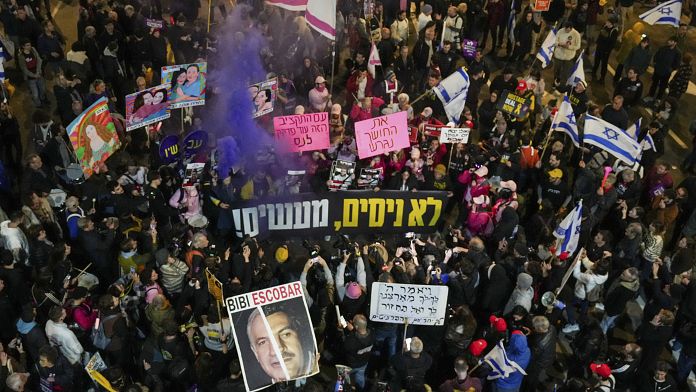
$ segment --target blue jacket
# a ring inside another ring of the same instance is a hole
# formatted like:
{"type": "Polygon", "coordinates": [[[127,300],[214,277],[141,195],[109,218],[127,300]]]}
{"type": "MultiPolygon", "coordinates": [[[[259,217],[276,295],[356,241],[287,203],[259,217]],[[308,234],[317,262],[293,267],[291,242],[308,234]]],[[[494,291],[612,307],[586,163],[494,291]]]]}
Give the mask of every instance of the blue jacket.
{"type": "MultiPolygon", "coordinates": [[[[520,333],[513,333],[510,338],[506,351],[508,359],[517,363],[521,368],[526,369],[530,361],[531,356],[531,352],[528,346],[527,337],[520,333]]],[[[524,375],[517,370],[506,378],[501,378],[496,380],[496,387],[503,389],[513,389],[521,386],[524,375]]]]}

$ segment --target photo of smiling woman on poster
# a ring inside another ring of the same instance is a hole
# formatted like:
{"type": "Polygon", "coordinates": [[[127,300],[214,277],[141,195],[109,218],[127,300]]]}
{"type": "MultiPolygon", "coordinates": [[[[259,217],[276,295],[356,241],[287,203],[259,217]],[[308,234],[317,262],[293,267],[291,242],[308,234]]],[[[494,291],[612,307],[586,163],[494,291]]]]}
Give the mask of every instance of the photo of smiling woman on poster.
{"type": "Polygon", "coordinates": [[[170,83],[171,87],[169,91],[170,103],[170,108],[180,108],[192,106],[204,105],[205,99],[207,68],[207,63],[197,63],[193,64],[175,65],[162,68],[162,79],[163,83],[170,83]]]}

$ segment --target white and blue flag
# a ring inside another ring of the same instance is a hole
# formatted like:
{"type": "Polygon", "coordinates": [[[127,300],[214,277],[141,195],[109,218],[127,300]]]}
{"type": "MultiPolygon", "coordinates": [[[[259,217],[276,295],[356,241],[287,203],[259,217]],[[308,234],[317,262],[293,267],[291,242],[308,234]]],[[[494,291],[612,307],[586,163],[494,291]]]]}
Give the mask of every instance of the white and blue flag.
{"type": "Polygon", "coordinates": [[[571,104],[567,95],[565,95],[561,104],[554,118],[551,128],[552,131],[562,131],[569,135],[574,145],[578,147],[580,146],[580,138],[577,124],[574,112],[571,104]]]}
{"type": "Polygon", "coordinates": [[[566,84],[569,85],[574,86],[581,81],[586,83],[586,80],[584,70],[584,64],[583,57],[584,51],[581,52],[576,61],[572,69],[571,75],[569,77],[566,84]]]}
{"type": "Polygon", "coordinates": [[[443,80],[433,90],[442,103],[445,111],[450,122],[458,124],[462,112],[465,106],[468,90],[470,84],[469,77],[463,67],[459,67],[454,73],[443,80]]]}
{"type": "MultiPolygon", "coordinates": [[[[640,134],[642,118],[643,117],[639,117],[637,121],[633,124],[625,131],[637,141],[640,134]]],[[[644,137],[639,143],[642,149],[641,156],[643,151],[650,149],[657,151],[652,137],[648,132],[644,137]]]]}
{"type": "Polygon", "coordinates": [[[536,57],[542,63],[542,68],[546,68],[550,63],[553,57],[553,54],[556,46],[557,32],[557,28],[552,28],[543,42],[536,57]]]}
{"type": "Polygon", "coordinates": [[[671,0],[657,5],[657,6],[639,15],[640,19],[651,25],[660,24],[664,24],[671,25],[675,27],[679,27],[682,8],[682,0],[671,0]]]}
{"type": "Polygon", "coordinates": [[[492,369],[487,378],[488,380],[492,380],[500,378],[505,378],[518,371],[524,375],[527,375],[524,369],[514,361],[509,359],[501,339],[497,344],[483,359],[492,369]]]}
{"type": "Polygon", "coordinates": [[[554,236],[559,240],[560,244],[556,248],[556,255],[558,256],[565,252],[568,255],[573,254],[578,247],[581,229],[582,213],[582,200],[580,200],[573,210],[564,218],[554,232],[554,236]]]}
{"type": "Polygon", "coordinates": [[[606,151],[620,160],[632,166],[641,154],[642,148],[638,142],[630,135],[623,130],[599,118],[590,115],[586,115],[585,120],[583,142],[600,148],[606,151]]]}
{"type": "MultiPolygon", "coordinates": [[[[509,14],[508,26],[509,38],[511,45],[511,47],[515,48],[515,35],[516,19],[515,4],[515,0],[511,2],[510,16],[509,14]]],[[[512,54],[512,51],[510,51],[510,54],[512,54]]]]}

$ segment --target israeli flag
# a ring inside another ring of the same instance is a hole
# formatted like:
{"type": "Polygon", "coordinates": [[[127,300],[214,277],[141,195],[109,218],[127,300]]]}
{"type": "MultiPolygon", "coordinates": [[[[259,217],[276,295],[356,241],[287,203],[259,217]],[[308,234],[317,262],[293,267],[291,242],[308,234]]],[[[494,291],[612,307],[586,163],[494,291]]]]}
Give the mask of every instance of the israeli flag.
{"type": "Polygon", "coordinates": [[[458,124],[460,116],[465,106],[468,90],[470,84],[469,77],[463,67],[459,67],[454,73],[443,80],[433,90],[436,95],[441,101],[448,118],[450,122],[458,124]]]}
{"type": "MultiPolygon", "coordinates": [[[[652,136],[647,132],[643,139],[639,142],[642,148],[641,152],[649,149],[653,149],[653,151],[657,151],[652,136]]],[[[642,116],[636,122],[627,128],[626,133],[633,137],[637,142],[640,132],[641,128],[642,116]]]]}
{"type": "Polygon", "coordinates": [[[501,339],[497,344],[484,358],[484,362],[488,364],[492,369],[487,378],[488,380],[492,380],[500,378],[505,378],[518,371],[524,375],[527,375],[524,369],[514,361],[509,359],[507,355],[501,339]]]}
{"type": "Polygon", "coordinates": [[[682,8],[682,0],[672,0],[657,5],[657,6],[639,15],[640,19],[651,25],[660,24],[664,24],[671,25],[675,27],[679,27],[682,8]]]}
{"type": "Polygon", "coordinates": [[[583,142],[600,148],[629,165],[633,165],[641,154],[642,148],[634,138],[623,130],[599,118],[590,115],[586,115],[585,120],[583,142]]]}
{"type": "Polygon", "coordinates": [[[556,46],[557,28],[552,28],[543,42],[536,57],[542,64],[542,68],[546,68],[550,64],[556,46]]]}
{"type": "Polygon", "coordinates": [[[565,252],[568,254],[573,254],[578,246],[581,231],[582,209],[582,200],[580,200],[576,206],[561,222],[554,232],[553,235],[561,241],[560,246],[556,246],[556,255],[558,256],[565,252]]]}
{"type": "Polygon", "coordinates": [[[561,104],[554,118],[551,128],[552,131],[562,131],[569,135],[574,145],[578,147],[580,146],[580,138],[576,121],[572,106],[567,95],[565,95],[561,104]]]}
{"type": "Polygon", "coordinates": [[[574,86],[581,81],[586,82],[584,70],[584,64],[583,59],[584,49],[578,57],[572,69],[572,73],[567,81],[567,85],[574,86]]]}

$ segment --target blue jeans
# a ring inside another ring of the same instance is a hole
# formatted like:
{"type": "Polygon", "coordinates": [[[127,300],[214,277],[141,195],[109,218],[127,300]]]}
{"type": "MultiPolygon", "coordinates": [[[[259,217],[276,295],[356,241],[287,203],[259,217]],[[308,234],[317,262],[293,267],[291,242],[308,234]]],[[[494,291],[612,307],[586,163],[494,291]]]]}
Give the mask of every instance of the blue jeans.
{"type": "Polygon", "coordinates": [[[391,328],[385,329],[379,328],[375,330],[375,346],[377,347],[376,354],[381,355],[386,344],[387,355],[388,353],[388,359],[395,355],[396,351],[397,332],[397,328],[391,328]]]}
{"type": "Polygon", "coordinates": [[[577,322],[575,307],[576,305],[580,305],[580,317],[584,317],[587,311],[589,305],[588,301],[574,297],[572,303],[568,306],[566,308],[568,320],[569,324],[576,324],[577,322]]]}
{"type": "Polygon", "coordinates": [[[681,382],[685,381],[688,377],[693,368],[696,364],[696,357],[691,357],[684,354],[683,350],[680,354],[679,359],[677,365],[677,381],[681,382]]]}
{"type": "Polygon", "coordinates": [[[615,321],[619,316],[621,314],[613,316],[609,316],[605,314],[603,319],[602,320],[600,325],[604,333],[606,334],[608,330],[614,326],[615,321]]]}
{"type": "Polygon", "coordinates": [[[41,78],[35,79],[27,79],[27,84],[29,88],[32,98],[33,102],[36,107],[41,106],[42,102],[47,101],[46,95],[45,84],[44,79],[40,77],[41,78]]]}
{"type": "Polygon", "coordinates": [[[350,372],[351,382],[357,386],[357,390],[360,391],[364,390],[365,386],[366,379],[365,375],[367,366],[366,364],[358,368],[352,368],[352,371],[350,372]]]}

